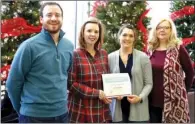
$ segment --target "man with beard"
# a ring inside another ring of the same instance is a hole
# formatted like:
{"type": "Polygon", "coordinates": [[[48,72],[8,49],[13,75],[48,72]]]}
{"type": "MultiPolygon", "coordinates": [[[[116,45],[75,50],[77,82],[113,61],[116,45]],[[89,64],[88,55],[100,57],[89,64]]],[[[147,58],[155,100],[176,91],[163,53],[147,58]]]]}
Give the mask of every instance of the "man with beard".
{"type": "Polygon", "coordinates": [[[48,123],[50,122],[55,123],[68,123],[67,94],[67,77],[72,61],[73,44],[67,39],[63,37],[65,33],[61,29],[63,17],[63,11],[61,7],[58,3],[52,2],[47,2],[42,5],[40,9],[40,21],[42,24],[42,29],[40,33],[28,39],[21,44],[14,57],[11,67],[6,85],[8,93],[14,108],[17,112],[19,116],[19,123],[48,123]]]}

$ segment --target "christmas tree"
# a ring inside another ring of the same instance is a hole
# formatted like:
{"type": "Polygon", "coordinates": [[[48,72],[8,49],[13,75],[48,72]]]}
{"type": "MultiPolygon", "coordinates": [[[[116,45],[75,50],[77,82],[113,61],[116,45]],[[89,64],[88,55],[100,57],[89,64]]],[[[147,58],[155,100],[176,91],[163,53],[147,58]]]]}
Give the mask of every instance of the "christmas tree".
{"type": "MultiPolygon", "coordinates": [[[[101,20],[104,25],[106,30],[104,44],[103,43],[103,48],[107,50],[108,54],[109,53],[117,49],[119,49],[120,46],[119,45],[117,35],[118,32],[120,27],[124,24],[131,24],[135,27],[137,28],[138,26],[137,24],[140,19],[142,14],[146,11],[146,6],[147,6],[146,2],[142,1],[107,1],[105,6],[98,6],[96,10],[96,17],[101,20]]],[[[143,50],[144,45],[145,47],[143,36],[144,34],[138,28],[137,33],[138,31],[138,36],[137,43],[135,46],[137,49],[142,50],[143,50]]],[[[149,23],[150,19],[148,18],[144,18],[143,23],[145,27],[147,27],[149,23]]]]}
{"type": "MultiPolygon", "coordinates": [[[[20,17],[25,19],[29,25],[33,26],[37,26],[40,25],[39,20],[39,13],[40,3],[37,1],[27,1],[19,0],[16,0],[12,1],[2,1],[2,5],[1,10],[2,8],[1,16],[1,20],[5,20],[12,19],[15,17],[20,17]]],[[[25,40],[34,35],[36,34],[34,33],[32,34],[22,34],[18,36],[11,37],[1,38],[1,67],[3,67],[5,65],[10,64],[17,49],[20,44],[25,40]]]]}
{"type": "MultiPolygon", "coordinates": [[[[174,22],[176,25],[178,36],[183,39],[185,39],[189,38],[193,40],[190,40],[186,43],[183,44],[186,45],[186,48],[189,53],[190,56],[193,62],[195,62],[195,20],[195,1],[173,1],[171,2],[172,6],[170,9],[171,12],[176,14],[172,16],[174,17],[178,17],[174,19],[174,22]]],[[[193,87],[195,88],[195,81],[193,87]]],[[[194,68],[195,70],[195,66],[194,64],[194,68]]]]}
{"type": "MultiPolygon", "coordinates": [[[[195,14],[193,13],[188,15],[183,15],[182,17],[178,17],[178,18],[174,20],[174,22],[176,25],[178,36],[181,38],[186,38],[195,37],[195,14]]],[[[195,1],[173,1],[171,2],[172,6],[170,9],[170,10],[172,13],[176,11],[178,11],[183,9],[184,10],[180,12],[182,13],[177,13],[179,16],[179,14],[181,15],[186,12],[187,14],[188,12],[186,11],[190,11],[190,7],[192,9],[195,9],[195,1]],[[189,7],[189,8],[185,10],[184,8],[186,7],[189,7]]],[[[195,62],[195,41],[192,41],[187,44],[186,43],[186,47],[192,60],[195,62]]]]}
{"type": "MultiPolygon", "coordinates": [[[[32,33],[24,34],[21,32],[18,33],[21,35],[9,37],[2,37],[3,31],[5,29],[7,29],[11,26],[16,25],[20,25],[15,23],[18,23],[23,24],[21,20],[20,20],[16,22],[15,19],[19,17],[21,17],[20,19],[23,19],[29,25],[20,26],[23,27],[31,27],[40,25],[39,20],[39,13],[40,3],[37,1],[31,1],[15,0],[13,1],[2,1],[1,12],[1,30],[2,28],[1,37],[1,78],[0,76],[1,84],[1,106],[1,122],[4,123],[18,123],[17,114],[13,109],[9,99],[6,92],[5,91],[5,84],[7,77],[9,68],[15,53],[20,44],[27,39],[32,36],[36,34],[35,33],[31,34],[32,33]],[[6,25],[5,24],[4,26],[5,22],[9,22],[11,24],[6,25]],[[7,21],[10,20],[12,21],[7,21]]],[[[16,31],[16,29],[12,29],[10,28],[10,32],[12,31],[16,31]]],[[[14,27],[17,28],[21,28],[19,27],[14,27]]],[[[23,30],[22,28],[21,31],[23,30]]]]}

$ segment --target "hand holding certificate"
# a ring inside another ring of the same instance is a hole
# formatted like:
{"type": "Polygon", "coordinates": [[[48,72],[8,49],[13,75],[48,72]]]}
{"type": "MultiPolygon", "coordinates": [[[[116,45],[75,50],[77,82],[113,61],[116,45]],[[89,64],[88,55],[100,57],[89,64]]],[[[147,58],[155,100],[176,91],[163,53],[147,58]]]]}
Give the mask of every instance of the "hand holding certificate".
{"type": "Polygon", "coordinates": [[[131,95],[131,83],[128,73],[115,73],[111,74],[102,74],[103,82],[103,88],[105,93],[107,97],[113,97],[122,96],[126,96],[131,95]]]}

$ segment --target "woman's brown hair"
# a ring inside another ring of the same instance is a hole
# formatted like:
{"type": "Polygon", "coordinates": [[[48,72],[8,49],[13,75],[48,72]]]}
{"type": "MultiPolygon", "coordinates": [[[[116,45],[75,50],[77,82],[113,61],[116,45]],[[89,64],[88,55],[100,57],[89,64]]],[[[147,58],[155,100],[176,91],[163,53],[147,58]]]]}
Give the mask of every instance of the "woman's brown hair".
{"type": "MultiPolygon", "coordinates": [[[[137,39],[137,32],[135,27],[131,24],[125,24],[121,26],[118,32],[118,41],[121,34],[125,28],[132,30],[134,34],[134,39],[135,39],[133,43],[133,47],[136,43],[137,39]]],[[[119,40],[119,42],[120,42],[120,41],[119,40]]]]}
{"type": "Polygon", "coordinates": [[[99,37],[97,41],[94,46],[94,49],[97,50],[100,48],[101,48],[101,47],[103,43],[104,36],[104,32],[103,23],[102,25],[101,21],[94,17],[89,17],[87,21],[82,25],[79,36],[79,46],[82,48],[86,48],[86,44],[84,38],[84,32],[86,24],[91,23],[98,24],[99,30],[99,37]]]}

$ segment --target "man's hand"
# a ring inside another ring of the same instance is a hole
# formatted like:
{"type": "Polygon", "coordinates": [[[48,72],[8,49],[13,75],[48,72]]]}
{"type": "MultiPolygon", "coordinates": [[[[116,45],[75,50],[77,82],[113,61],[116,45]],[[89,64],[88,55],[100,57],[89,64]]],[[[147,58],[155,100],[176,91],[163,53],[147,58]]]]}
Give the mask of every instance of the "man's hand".
{"type": "Polygon", "coordinates": [[[140,97],[136,95],[129,95],[131,96],[127,96],[127,100],[132,104],[135,104],[140,102],[141,101],[141,97],[140,97]]]}

